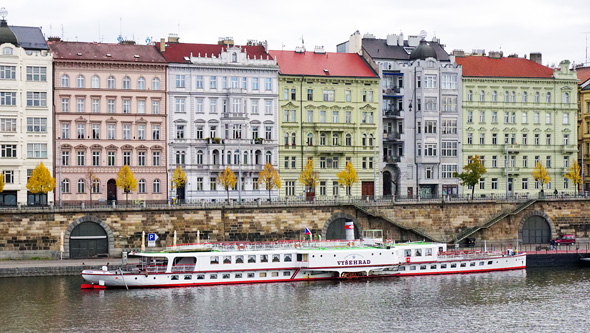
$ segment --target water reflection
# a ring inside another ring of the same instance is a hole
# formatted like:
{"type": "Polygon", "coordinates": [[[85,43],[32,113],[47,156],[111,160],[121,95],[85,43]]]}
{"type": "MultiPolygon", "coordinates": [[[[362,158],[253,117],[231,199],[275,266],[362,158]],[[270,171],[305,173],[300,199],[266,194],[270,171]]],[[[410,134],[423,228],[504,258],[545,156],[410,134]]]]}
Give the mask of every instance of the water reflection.
{"type": "Polygon", "coordinates": [[[0,323],[3,331],[41,330],[45,331],[130,330],[178,331],[257,331],[295,332],[374,331],[434,331],[438,332],[475,331],[540,331],[582,328],[589,323],[590,300],[588,296],[590,271],[581,269],[559,271],[536,269],[529,270],[463,275],[431,276],[362,280],[217,286],[189,288],[80,291],[80,277],[8,278],[0,280],[0,323]]]}

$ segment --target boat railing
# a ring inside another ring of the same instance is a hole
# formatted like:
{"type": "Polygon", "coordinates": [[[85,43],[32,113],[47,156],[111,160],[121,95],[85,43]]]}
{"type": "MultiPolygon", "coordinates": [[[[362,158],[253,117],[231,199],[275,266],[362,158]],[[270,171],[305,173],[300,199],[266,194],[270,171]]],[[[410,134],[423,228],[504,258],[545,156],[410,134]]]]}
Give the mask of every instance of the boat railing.
{"type": "Polygon", "coordinates": [[[162,273],[166,272],[167,268],[167,265],[149,265],[146,267],[146,271],[150,273],[162,273]]]}
{"type": "Polygon", "coordinates": [[[502,255],[502,252],[498,251],[483,251],[476,250],[472,251],[454,251],[438,252],[438,259],[452,259],[463,258],[467,259],[480,258],[488,256],[495,256],[502,255]]]}
{"type": "Polygon", "coordinates": [[[194,271],[195,267],[195,264],[180,264],[176,265],[173,265],[171,269],[172,272],[190,272],[194,271]]]}
{"type": "Polygon", "coordinates": [[[345,240],[304,240],[300,241],[294,240],[278,240],[280,241],[266,242],[242,242],[238,241],[234,242],[196,243],[190,244],[185,244],[167,247],[167,251],[203,251],[207,250],[214,251],[257,251],[266,250],[289,249],[314,249],[333,248],[354,247],[365,246],[364,242],[360,240],[349,241],[345,240]]]}

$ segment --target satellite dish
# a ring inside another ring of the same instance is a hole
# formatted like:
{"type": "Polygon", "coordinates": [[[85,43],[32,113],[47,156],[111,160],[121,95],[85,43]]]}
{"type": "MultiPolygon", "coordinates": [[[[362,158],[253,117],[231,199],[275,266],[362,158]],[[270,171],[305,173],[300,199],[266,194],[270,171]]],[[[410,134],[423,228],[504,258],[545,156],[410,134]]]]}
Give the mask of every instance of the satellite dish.
{"type": "Polygon", "coordinates": [[[148,46],[151,42],[151,41],[150,37],[147,37],[145,41],[148,46]]]}
{"type": "Polygon", "coordinates": [[[419,34],[420,40],[425,40],[427,36],[427,32],[425,30],[421,30],[419,34]]]}
{"type": "Polygon", "coordinates": [[[122,34],[121,36],[120,34],[117,38],[118,43],[119,42],[122,42],[123,40],[122,34]]]}

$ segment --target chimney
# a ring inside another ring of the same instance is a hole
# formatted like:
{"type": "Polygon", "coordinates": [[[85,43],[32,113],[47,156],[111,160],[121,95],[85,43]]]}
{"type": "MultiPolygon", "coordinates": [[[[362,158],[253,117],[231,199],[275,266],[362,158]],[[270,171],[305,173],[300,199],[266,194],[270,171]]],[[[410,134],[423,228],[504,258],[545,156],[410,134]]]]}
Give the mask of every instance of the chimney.
{"type": "Polygon", "coordinates": [[[168,43],[179,43],[179,38],[177,34],[171,34],[173,33],[169,34],[168,39],[168,43]]]}
{"type": "Polygon", "coordinates": [[[161,38],[160,41],[160,52],[163,52],[161,53],[165,52],[165,38],[161,38]]]}
{"type": "Polygon", "coordinates": [[[530,55],[530,60],[533,61],[538,64],[542,65],[542,53],[540,52],[531,52],[530,55]]]}
{"type": "Polygon", "coordinates": [[[500,59],[502,56],[502,52],[494,51],[489,51],[488,55],[490,59],[500,59]]]}
{"type": "Polygon", "coordinates": [[[464,58],[465,56],[465,52],[462,50],[453,50],[451,54],[452,55],[456,57],[459,57],[464,58]]]}
{"type": "Polygon", "coordinates": [[[61,38],[57,36],[52,36],[48,38],[48,41],[53,42],[57,42],[61,41],[61,38]]]}
{"type": "Polygon", "coordinates": [[[135,41],[131,40],[123,40],[119,43],[122,45],[134,45],[136,44],[135,41]]]}
{"type": "Polygon", "coordinates": [[[218,45],[231,46],[235,45],[234,44],[234,42],[233,37],[219,37],[218,40],[218,45]]]}

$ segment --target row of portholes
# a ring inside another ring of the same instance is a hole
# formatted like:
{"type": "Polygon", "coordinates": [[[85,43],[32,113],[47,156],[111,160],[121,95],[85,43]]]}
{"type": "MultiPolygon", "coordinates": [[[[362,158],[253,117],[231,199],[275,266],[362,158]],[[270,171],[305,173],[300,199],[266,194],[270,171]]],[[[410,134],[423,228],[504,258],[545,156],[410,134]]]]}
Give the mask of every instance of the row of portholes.
{"type": "MultiPolygon", "coordinates": [[[[66,88],[70,88],[70,79],[69,75],[65,74],[61,76],[61,87],[66,88]]],[[[81,74],[76,77],[76,88],[85,88],[85,77],[81,74]]],[[[91,77],[91,88],[98,89],[100,88],[100,80],[99,76],[95,75],[91,77]]],[[[137,81],[137,85],[136,89],[141,90],[146,90],[146,81],[144,77],[139,77],[137,81]]],[[[107,80],[107,89],[115,89],[116,87],[115,80],[114,76],[109,76],[107,80]]],[[[123,79],[123,89],[131,89],[131,80],[129,76],[125,76],[123,79]]],[[[152,79],[152,90],[160,90],[160,79],[156,77],[152,79]]]]}

